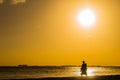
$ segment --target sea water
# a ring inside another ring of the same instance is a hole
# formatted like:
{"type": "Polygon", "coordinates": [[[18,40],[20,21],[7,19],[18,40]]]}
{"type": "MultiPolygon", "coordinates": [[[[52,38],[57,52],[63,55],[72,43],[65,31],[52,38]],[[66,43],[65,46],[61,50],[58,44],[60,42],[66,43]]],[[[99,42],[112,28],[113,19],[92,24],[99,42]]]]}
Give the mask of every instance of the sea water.
{"type": "MultiPolygon", "coordinates": [[[[32,78],[36,78],[51,77],[76,77],[80,76],[80,67],[75,67],[59,66],[55,67],[57,66],[52,67],[54,66],[43,66],[45,67],[41,66],[43,67],[0,67],[0,79],[19,79],[32,78]]],[[[90,76],[96,76],[111,75],[120,75],[120,67],[88,67],[87,72],[89,77],[90,76]]]]}

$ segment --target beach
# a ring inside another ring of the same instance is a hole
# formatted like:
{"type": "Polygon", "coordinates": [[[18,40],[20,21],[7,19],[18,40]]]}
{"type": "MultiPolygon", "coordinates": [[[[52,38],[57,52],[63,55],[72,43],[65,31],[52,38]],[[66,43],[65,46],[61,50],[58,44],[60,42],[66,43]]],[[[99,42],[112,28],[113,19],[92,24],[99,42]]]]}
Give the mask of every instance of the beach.
{"type": "MultiPolygon", "coordinates": [[[[120,80],[120,75],[109,75],[109,76],[88,76],[88,77],[49,77],[49,78],[27,78],[27,79],[22,79],[22,80],[120,80]]],[[[16,80],[16,79],[11,79],[11,80],[16,80]]],[[[17,80],[19,80],[18,78],[17,80]]],[[[21,80],[21,79],[20,80],[21,80]]]]}

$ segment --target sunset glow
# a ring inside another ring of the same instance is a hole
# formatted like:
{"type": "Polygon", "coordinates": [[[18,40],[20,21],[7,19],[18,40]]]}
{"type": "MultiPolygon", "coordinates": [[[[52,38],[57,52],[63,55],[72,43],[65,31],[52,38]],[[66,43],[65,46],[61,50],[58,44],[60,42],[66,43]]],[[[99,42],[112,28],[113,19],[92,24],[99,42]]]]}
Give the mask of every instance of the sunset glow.
{"type": "MultiPolygon", "coordinates": [[[[115,66],[116,66],[120,65],[120,10],[120,0],[0,0],[0,66],[15,66],[20,64],[35,65],[51,65],[59,66],[64,65],[80,65],[83,60],[89,65],[115,66]]],[[[87,70],[90,75],[92,71],[87,70]]]]}

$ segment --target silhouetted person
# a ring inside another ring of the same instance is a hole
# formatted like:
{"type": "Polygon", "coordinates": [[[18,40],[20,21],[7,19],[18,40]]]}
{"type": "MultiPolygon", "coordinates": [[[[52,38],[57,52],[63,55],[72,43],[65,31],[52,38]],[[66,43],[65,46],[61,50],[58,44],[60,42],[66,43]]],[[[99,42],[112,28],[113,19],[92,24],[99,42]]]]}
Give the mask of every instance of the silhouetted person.
{"type": "Polygon", "coordinates": [[[84,75],[88,76],[87,75],[87,65],[84,60],[81,67],[81,76],[84,75]]]}

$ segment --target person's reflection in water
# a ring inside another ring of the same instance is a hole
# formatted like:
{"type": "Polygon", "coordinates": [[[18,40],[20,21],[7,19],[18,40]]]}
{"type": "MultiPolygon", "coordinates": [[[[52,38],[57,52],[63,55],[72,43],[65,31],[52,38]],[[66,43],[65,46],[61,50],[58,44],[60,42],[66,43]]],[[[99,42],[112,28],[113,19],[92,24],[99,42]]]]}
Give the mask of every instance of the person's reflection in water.
{"type": "Polygon", "coordinates": [[[81,67],[81,76],[84,75],[88,76],[87,75],[87,65],[84,60],[81,67]]]}

